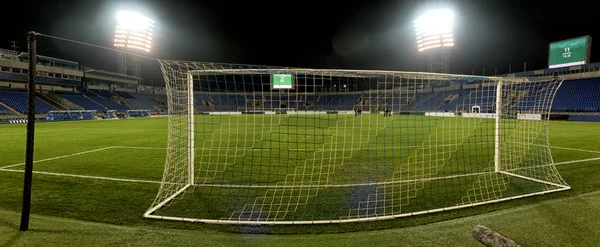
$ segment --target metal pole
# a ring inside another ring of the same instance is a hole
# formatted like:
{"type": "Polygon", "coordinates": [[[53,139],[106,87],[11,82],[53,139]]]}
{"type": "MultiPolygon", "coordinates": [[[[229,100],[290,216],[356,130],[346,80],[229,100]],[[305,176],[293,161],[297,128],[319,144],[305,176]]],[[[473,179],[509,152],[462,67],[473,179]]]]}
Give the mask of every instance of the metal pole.
{"type": "Polygon", "coordinates": [[[36,36],[35,32],[28,32],[28,42],[29,56],[28,61],[29,65],[28,82],[28,98],[27,129],[26,154],[24,180],[23,194],[22,211],[20,229],[22,231],[27,231],[29,228],[29,224],[31,200],[32,170],[33,171],[34,145],[35,115],[36,81],[35,83],[36,69],[36,59],[37,55],[36,48],[36,36]]]}
{"type": "Polygon", "coordinates": [[[500,80],[497,85],[496,96],[496,107],[495,124],[495,148],[494,167],[496,172],[500,172],[501,166],[501,130],[502,108],[503,103],[502,98],[502,92],[503,82],[500,80]]]}
{"type": "Polygon", "coordinates": [[[188,93],[188,163],[189,161],[188,167],[189,171],[188,172],[189,177],[188,185],[195,185],[194,171],[195,171],[194,165],[195,159],[194,161],[195,153],[195,134],[194,130],[195,116],[193,85],[193,77],[191,73],[187,73],[188,93]]]}

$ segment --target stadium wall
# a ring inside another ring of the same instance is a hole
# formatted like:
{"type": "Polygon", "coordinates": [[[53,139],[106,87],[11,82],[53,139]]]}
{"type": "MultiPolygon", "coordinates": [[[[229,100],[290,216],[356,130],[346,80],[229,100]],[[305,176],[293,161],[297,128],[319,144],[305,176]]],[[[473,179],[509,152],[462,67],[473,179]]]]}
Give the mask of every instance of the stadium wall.
{"type": "Polygon", "coordinates": [[[586,122],[600,122],[600,114],[570,114],[569,117],[569,121],[586,122]]]}
{"type": "Polygon", "coordinates": [[[89,84],[88,86],[87,84],[87,89],[91,89],[104,90],[109,91],[110,89],[109,85],[101,85],[93,84],[89,84]]]}

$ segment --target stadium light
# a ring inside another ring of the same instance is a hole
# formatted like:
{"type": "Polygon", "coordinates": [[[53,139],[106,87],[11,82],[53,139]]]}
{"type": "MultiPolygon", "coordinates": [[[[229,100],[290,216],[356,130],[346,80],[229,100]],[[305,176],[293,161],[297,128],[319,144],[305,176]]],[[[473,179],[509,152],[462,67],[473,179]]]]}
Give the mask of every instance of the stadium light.
{"type": "Polygon", "coordinates": [[[448,9],[429,10],[414,21],[417,40],[417,46],[419,52],[431,49],[443,47],[454,47],[454,41],[453,31],[454,23],[454,13],[448,9]]]}
{"type": "Polygon", "coordinates": [[[120,48],[128,48],[137,50],[141,50],[146,52],[150,52],[152,45],[152,41],[154,29],[154,21],[147,17],[139,13],[130,11],[121,11],[117,13],[117,24],[115,29],[114,46],[120,48]]]}

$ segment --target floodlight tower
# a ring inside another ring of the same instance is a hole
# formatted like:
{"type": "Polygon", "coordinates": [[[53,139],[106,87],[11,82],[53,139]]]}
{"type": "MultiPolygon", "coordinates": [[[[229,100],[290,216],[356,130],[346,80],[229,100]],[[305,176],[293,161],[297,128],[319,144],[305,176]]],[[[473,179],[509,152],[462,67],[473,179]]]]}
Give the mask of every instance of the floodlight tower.
{"type": "Polygon", "coordinates": [[[453,32],[454,24],[454,13],[448,9],[440,9],[427,11],[414,21],[416,34],[418,52],[428,55],[428,72],[439,73],[449,73],[450,67],[449,51],[454,45],[454,36],[453,32]]]}
{"type": "Polygon", "coordinates": [[[154,27],[154,21],[147,17],[139,13],[130,11],[121,11],[117,13],[117,22],[115,30],[114,42],[114,46],[123,52],[118,52],[118,73],[139,77],[141,78],[140,57],[131,54],[147,53],[151,50],[154,27]]]}

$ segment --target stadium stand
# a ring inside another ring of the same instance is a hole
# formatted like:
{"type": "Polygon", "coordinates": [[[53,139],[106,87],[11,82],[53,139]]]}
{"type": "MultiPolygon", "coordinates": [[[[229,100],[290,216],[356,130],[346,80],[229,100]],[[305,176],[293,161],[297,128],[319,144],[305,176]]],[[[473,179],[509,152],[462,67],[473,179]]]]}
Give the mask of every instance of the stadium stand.
{"type": "Polygon", "coordinates": [[[318,101],[318,105],[319,104],[323,105],[323,109],[328,110],[330,109],[330,105],[332,102],[333,96],[329,94],[324,94],[322,95],[321,95],[318,101]]]}
{"type": "Polygon", "coordinates": [[[87,97],[93,101],[105,107],[106,109],[115,110],[121,111],[130,110],[130,108],[124,105],[119,104],[111,99],[109,98],[112,94],[108,91],[102,90],[83,90],[82,93],[87,97]]]}
{"type": "Polygon", "coordinates": [[[105,107],[91,100],[84,95],[78,92],[56,92],[56,95],[60,96],[74,104],[81,107],[86,110],[90,110],[105,111],[106,109],[105,107]]]}
{"type": "Polygon", "coordinates": [[[105,90],[92,89],[89,89],[88,92],[95,94],[98,96],[106,98],[110,98],[114,95],[109,91],[105,90]]]}
{"type": "MultiPolygon", "coordinates": [[[[26,91],[16,90],[0,90],[0,101],[10,107],[20,112],[24,113],[28,113],[27,104],[28,98],[28,94],[26,91]]],[[[36,97],[35,103],[35,107],[36,113],[45,113],[52,110],[56,109],[45,102],[37,98],[36,97]]]]}
{"type": "Polygon", "coordinates": [[[2,105],[0,105],[0,114],[7,114],[12,112],[11,110],[2,105]]]}
{"type": "Polygon", "coordinates": [[[160,110],[162,107],[159,103],[153,100],[150,100],[140,94],[136,93],[122,92],[116,91],[114,92],[117,96],[118,95],[124,99],[133,109],[140,110],[160,110]]]}
{"type": "Polygon", "coordinates": [[[235,111],[237,107],[236,106],[234,102],[225,94],[209,94],[211,95],[205,94],[207,95],[202,95],[204,99],[210,101],[210,103],[214,108],[217,111],[235,111]]]}
{"type": "Polygon", "coordinates": [[[162,106],[166,107],[168,102],[167,95],[163,94],[138,94],[138,95],[147,99],[158,103],[162,106]]]}
{"type": "Polygon", "coordinates": [[[467,97],[464,97],[468,95],[471,93],[471,90],[464,90],[460,91],[454,91],[447,97],[441,102],[441,106],[437,109],[447,111],[455,111],[458,105],[463,103],[463,99],[467,97]]]}
{"type": "Polygon", "coordinates": [[[236,110],[240,110],[244,109],[247,101],[246,95],[240,94],[234,94],[236,95],[231,95],[229,96],[231,100],[235,105],[236,106],[236,110]]]}
{"type": "Polygon", "coordinates": [[[350,94],[330,95],[327,97],[329,98],[328,105],[324,105],[324,109],[331,110],[349,110],[354,109],[354,108],[358,103],[358,101],[362,94],[358,93],[354,94],[350,94]]]}
{"type": "Polygon", "coordinates": [[[552,110],[558,112],[595,112],[600,111],[600,78],[588,78],[590,79],[565,80],[555,96],[554,102],[552,110]]]}
{"type": "Polygon", "coordinates": [[[405,109],[409,111],[419,111],[432,110],[436,109],[440,107],[444,99],[453,93],[453,91],[439,91],[437,92],[420,94],[421,97],[419,97],[412,103],[406,106],[405,109]]]}
{"type": "MultiPolygon", "coordinates": [[[[469,101],[481,105],[483,109],[492,109],[495,101],[495,93],[491,87],[455,89],[447,85],[438,85],[434,82],[430,88],[421,88],[408,98],[400,98],[400,93],[388,91],[384,93],[368,92],[325,92],[321,93],[301,92],[286,94],[275,92],[260,94],[253,93],[251,88],[244,88],[248,92],[230,93],[195,93],[195,108],[205,111],[241,111],[246,109],[274,110],[278,108],[291,108],[299,110],[351,110],[360,105],[381,109],[401,105],[403,111],[454,111],[457,106],[469,101]]],[[[124,111],[133,110],[161,111],[167,108],[167,95],[158,93],[162,90],[147,86],[140,86],[135,90],[128,89],[139,93],[90,89],[81,89],[84,81],[89,85],[96,83],[108,84],[119,87],[128,81],[135,81],[140,78],[132,78],[117,74],[79,66],[77,62],[48,57],[40,56],[38,62],[47,67],[58,67],[70,73],[42,73],[37,77],[40,85],[68,87],[71,91],[76,89],[81,92],[46,91],[36,97],[36,113],[45,113],[52,110],[79,109],[103,111],[110,110],[124,111]]],[[[569,79],[564,81],[554,99],[552,111],[558,113],[575,113],[590,114],[600,112],[600,62],[578,66],[522,72],[499,76],[531,77],[546,76],[564,76],[569,79]]],[[[0,105],[0,113],[8,115],[13,113],[12,109],[26,114],[27,102],[27,93],[24,89],[5,88],[0,88],[0,101],[7,106],[0,105]]],[[[0,77],[8,82],[26,83],[26,73],[19,66],[5,67],[0,72],[0,77]]],[[[532,108],[534,94],[517,94],[512,102],[508,102],[512,109],[526,110],[532,108]]],[[[0,59],[9,60],[11,64],[24,63],[28,53],[0,49],[4,55],[0,59]]],[[[540,90],[544,88],[535,88],[522,91],[540,90]]],[[[515,92],[504,92],[505,95],[515,92]]]]}

